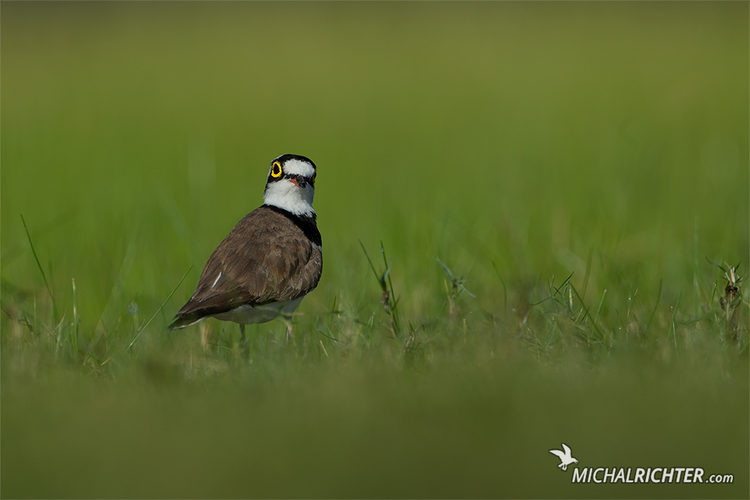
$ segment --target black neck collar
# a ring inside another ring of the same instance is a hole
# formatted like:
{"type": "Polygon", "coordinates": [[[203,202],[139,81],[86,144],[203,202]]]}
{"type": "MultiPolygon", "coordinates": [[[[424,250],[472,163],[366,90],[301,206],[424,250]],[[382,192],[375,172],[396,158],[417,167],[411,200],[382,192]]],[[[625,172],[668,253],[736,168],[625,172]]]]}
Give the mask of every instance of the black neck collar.
{"type": "Polygon", "coordinates": [[[322,246],[322,239],[316,223],[316,214],[308,215],[298,215],[294,214],[289,211],[273,205],[264,204],[263,206],[275,212],[284,216],[296,225],[307,237],[312,243],[318,246],[322,246]]]}

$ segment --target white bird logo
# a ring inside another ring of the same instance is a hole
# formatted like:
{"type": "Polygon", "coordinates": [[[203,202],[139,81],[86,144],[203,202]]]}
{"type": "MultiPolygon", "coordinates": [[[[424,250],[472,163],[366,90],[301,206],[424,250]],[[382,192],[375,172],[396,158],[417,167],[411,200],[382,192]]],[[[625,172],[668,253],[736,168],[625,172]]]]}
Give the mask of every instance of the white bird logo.
{"type": "Polygon", "coordinates": [[[564,471],[566,471],[568,466],[572,463],[578,463],[578,460],[572,457],[571,450],[565,443],[561,443],[564,451],[558,450],[549,450],[549,452],[555,455],[560,458],[561,462],[558,466],[564,471]]]}

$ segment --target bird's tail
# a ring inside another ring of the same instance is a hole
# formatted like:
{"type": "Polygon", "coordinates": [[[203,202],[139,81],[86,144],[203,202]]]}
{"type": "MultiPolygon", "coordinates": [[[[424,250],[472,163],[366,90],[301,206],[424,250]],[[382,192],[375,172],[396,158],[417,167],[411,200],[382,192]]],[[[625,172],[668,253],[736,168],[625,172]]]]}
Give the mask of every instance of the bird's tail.
{"type": "Polygon", "coordinates": [[[201,321],[204,317],[197,318],[194,316],[187,315],[189,316],[176,316],[174,321],[167,327],[169,331],[185,328],[201,321]]]}

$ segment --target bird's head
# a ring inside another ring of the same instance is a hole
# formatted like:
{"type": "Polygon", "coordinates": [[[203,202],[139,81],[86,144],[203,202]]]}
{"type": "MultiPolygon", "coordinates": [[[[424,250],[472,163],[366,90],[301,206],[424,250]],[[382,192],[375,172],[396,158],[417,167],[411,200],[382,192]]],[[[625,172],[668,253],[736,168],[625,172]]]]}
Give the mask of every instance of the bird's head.
{"type": "Polygon", "coordinates": [[[278,207],[297,215],[313,216],[315,212],[312,207],[314,195],[314,186],[316,175],[316,166],[310,159],[299,155],[285,154],[272,161],[270,168],[264,193],[265,204],[278,207]]]}

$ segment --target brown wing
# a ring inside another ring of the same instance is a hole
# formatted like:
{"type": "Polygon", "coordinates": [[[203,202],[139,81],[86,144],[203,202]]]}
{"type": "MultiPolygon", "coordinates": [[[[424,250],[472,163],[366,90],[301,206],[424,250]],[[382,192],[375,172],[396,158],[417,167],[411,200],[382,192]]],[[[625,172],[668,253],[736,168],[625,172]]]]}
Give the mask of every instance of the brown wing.
{"type": "Polygon", "coordinates": [[[322,273],[322,254],[319,247],[314,247],[304,232],[283,215],[263,205],[244,217],[214,251],[203,270],[197,287],[192,297],[176,315],[177,320],[169,328],[177,328],[191,324],[203,317],[222,313],[243,305],[260,305],[282,300],[293,300],[310,292],[316,287],[322,273]]]}

